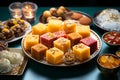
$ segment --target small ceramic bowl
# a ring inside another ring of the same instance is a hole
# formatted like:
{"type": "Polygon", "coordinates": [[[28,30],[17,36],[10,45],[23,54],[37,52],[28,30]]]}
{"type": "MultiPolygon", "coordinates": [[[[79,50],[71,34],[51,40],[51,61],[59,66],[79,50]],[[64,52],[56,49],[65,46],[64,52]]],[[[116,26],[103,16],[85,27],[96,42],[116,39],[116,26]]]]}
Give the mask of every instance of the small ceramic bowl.
{"type": "Polygon", "coordinates": [[[3,41],[0,41],[0,51],[8,49],[8,43],[3,41]]]}
{"type": "Polygon", "coordinates": [[[120,60],[116,55],[110,54],[102,54],[104,55],[100,55],[97,60],[97,66],[100,71],[104,74],[110,75],[111,74],[115,74],[119,72],[120,68],[120,60]]]}
{"type": "Polygon", "coordinates": [[[106,32],[102,35],[102,39],[108,46],[115,47],[120,47],[120,33],[118,32],[110,31],[112,32],[106,32]]]}

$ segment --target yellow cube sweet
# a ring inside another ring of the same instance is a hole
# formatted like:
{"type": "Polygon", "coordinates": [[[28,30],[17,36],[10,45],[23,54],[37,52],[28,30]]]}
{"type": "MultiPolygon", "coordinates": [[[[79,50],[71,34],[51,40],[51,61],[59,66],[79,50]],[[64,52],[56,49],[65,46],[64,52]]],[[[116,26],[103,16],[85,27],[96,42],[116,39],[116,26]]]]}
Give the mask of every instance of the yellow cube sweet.
{"type": "Polygon", "coordinates": [[[47,32],[48,32],[48,26],[44,24],[40,23],[39,23],[35,25],[34,25],[32,29],[32,34],[41,35],[47,32]]]}
{"type": "Polygon", "coordinates": [[[27,50],[31,50],[31,47],[34,45],[39,43],[39,35],[27,35],[25,38],[25,49],[27,50]]]}
{"type": "Polygon", "coordinates": [[[76,32],[80,33],[79,34],[83,36],[83,38],[91,36],[90,35],[90,26],[88,25],[80,25],[76,27],[76,32]]]}
{"type": "Polygon", "coordinates": [[[48,30],[51,32],[55,32],[61,30],[63,30],[62,21],[60,20],[55,20],[51,19],[53,20],[49,20],[48,25],[48,30]]]}
{"type": "Polygon", "coordinates": [[[66,33],[71,33],[76,31],[76,23],[71,20],[68,20],[64,21],[64,24],[63,29],[64,29],[66,33]]]}
{"type": "Polygon", "coordinates": [[[73,46],[73,52],[76,58],[77,59],[81,61],[83,61],[90,58],[90,47],[89,47],[86,45],[82,43],[80,43],[78,44],[73,46]]]}
{"type": "Polygon", "coordinates": [[[58,39],[54,41],[54,47],[56,47],[63,51],[63,52],[67,52],[70,48],[71,47],[71,43],[70,40],[67,39],[63,37],[62,37],[58,38],[58,39]]]}
{"type": "Polygon", "coordinates": [[[46,51],[46,60],[48,63],[55,64],[55,65],[58,64],[63,63],[62,57],[63,59],[64,52],[59,49],[55,47],[51,48],[50,49],[46,51]]]}

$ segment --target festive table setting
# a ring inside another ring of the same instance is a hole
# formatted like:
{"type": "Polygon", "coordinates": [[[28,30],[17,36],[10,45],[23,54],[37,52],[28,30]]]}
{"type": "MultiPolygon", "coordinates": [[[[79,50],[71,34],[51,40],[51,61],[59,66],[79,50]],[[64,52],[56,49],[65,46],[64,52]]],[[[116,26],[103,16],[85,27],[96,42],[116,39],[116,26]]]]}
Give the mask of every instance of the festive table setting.
{"type": "Polygon", "coordinates": [[[31,2],[14,2],[9,5],[9,7],[0,7],[0,9],[2,12],[0,16],[0,79],[4,80],[8,79],[13,80],[54,80],[108,80],[120,80],[120,42],[120,7],[68,7],[64,6],[54,7],[55,6],[47,7],[41,7],[36,5],[38,4],[31,2]]]}

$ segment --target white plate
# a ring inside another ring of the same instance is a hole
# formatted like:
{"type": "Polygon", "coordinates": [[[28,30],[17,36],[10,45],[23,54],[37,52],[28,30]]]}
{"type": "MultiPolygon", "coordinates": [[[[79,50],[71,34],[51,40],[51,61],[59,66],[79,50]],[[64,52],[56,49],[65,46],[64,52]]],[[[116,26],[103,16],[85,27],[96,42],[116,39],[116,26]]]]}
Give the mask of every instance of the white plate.
{"type": "Polygon", "coordinates": [[[22,36],[16,37],[9,41],[6,42],[9,43],[10,43],[18,40],[24,37],[24,35],[28,33],[30,30],[31,32],[31,24],[26,21],[25,20],[25,24],[29,27],[27,27],[25,32],[22,36]]]}

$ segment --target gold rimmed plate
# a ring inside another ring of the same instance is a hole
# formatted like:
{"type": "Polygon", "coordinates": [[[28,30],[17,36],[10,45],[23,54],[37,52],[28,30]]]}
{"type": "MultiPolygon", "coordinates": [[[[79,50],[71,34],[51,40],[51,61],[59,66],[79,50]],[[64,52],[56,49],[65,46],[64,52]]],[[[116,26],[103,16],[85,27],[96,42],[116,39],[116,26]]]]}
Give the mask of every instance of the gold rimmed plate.
{"type": "Polygon", "coordinates": [[[24,53],[22,50],[23,49],[17,48],[9,48],[7,49],[11,52],[17,52],[21,54],[21,56],[22,54],[24,58],[21,65],[14,66],[10,72],[4,73],[0,73],[0,75],[14,76],[18,76],[22,75],[27,65],[28,59],[28,58],[24,53]]]}
{"type": "MultiPolygon", "coordinates": [[[[97,46],[98,48],[95,52],[91,54],[90,58],[86,60],[81,62],[79,61],[74,62],[74,64],[66,65],[68,64],[62,63],[64,64],[55,65],[47,63],[45,59],[39,60],[36,59],[31,56],[30,52],[25,49],[25,37],[23,38],[21,43],[22,47],[22,48],[24,52],[28,57],[36,62],[38,62],[38,63],[50,66],[64,67],[71,66],[80,65],[84,63],[86,63],[94,58],[98,55],[101,50],[102,44],[101,40],[97,33],[92,30],[91,29],[91,33],[90,36],[96,40],[97,40],[97,44],[99,44],[97,46]]],[[[31,32],[27,34],[27,35],[31,34],[31,32]]]]}

